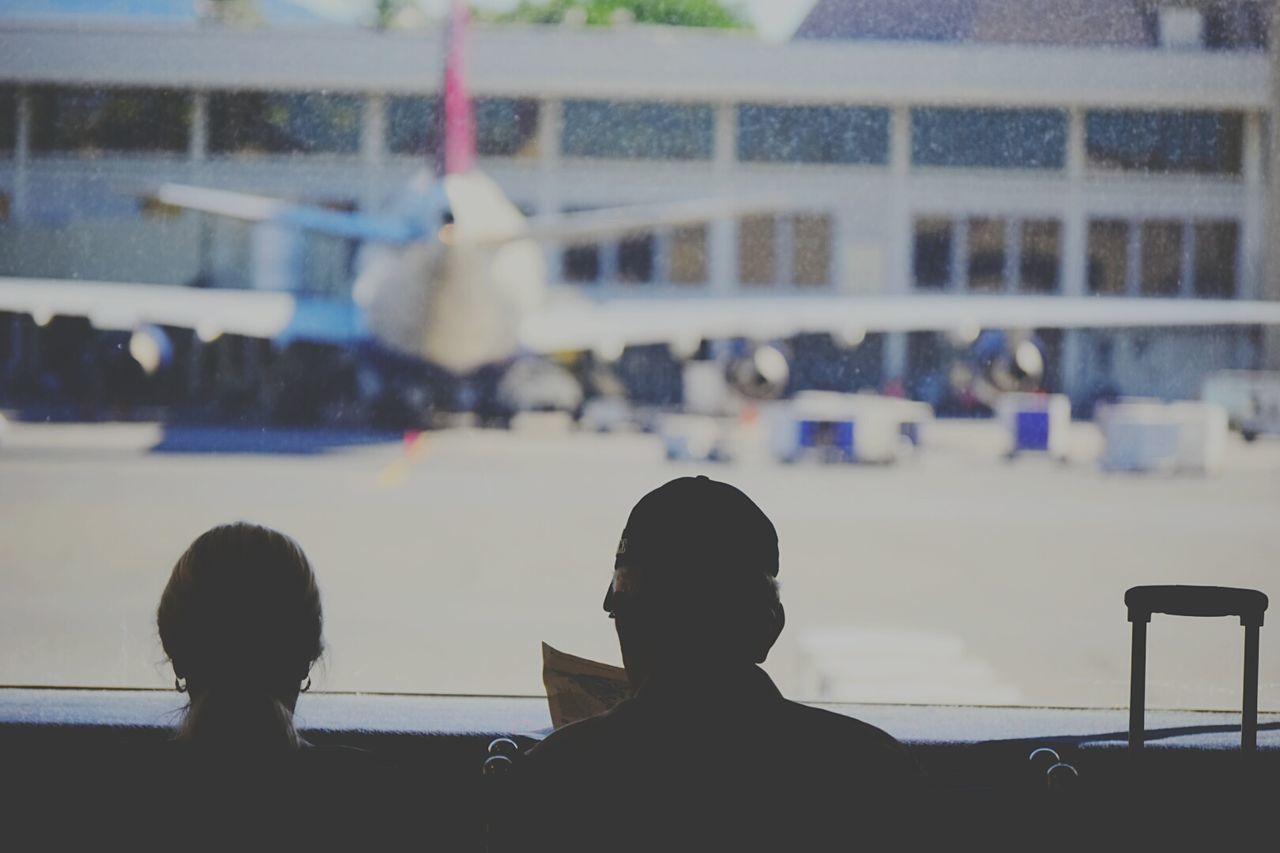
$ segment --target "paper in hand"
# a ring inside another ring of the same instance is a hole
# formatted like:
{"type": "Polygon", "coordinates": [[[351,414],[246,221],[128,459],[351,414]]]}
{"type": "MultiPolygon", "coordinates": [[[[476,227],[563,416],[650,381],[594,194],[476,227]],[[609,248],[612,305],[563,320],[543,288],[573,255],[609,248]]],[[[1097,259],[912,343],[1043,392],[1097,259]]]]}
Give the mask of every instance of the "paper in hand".
{"type": "Polygon", "coordinates": [[[558,729],[567,724],[607,711],[631,695],[625,669],[561,652],[543,642],[543,676],[553,727],[558,729]]]}

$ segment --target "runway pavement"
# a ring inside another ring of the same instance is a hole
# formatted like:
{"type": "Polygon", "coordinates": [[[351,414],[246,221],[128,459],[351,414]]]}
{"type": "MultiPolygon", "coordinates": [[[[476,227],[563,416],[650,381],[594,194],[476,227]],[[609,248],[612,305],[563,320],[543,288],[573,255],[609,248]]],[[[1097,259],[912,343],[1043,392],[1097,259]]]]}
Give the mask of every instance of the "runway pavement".
{"type": "MultiPolygon", "coordinates": [[[[211,430],[168,430],[156,425],[11,425],[0,454],[0,684],[162,687],[173,682],[154,632],[154,608],[173,562],[193,537],[212,524],[245,517],[296,535],[316,565],[324,597],[328,651],[315,687],[334,690],[520,694],[540,693],[540,640],[572,653],[618,662],[612,625],[601,608],[618,533],[638,496],[674,475],[703,472],[741,486],[765,508],[780,529],[787,628],[766,665],[785,691],[803,698],[959,703],[1121,705],[1127,701],[1128,635],[1122,592],[1137,583],[1205,583],[1262,587],[1280,609],[1280,442],[1231,443],[1223,472],[1213,477],[1107,475],[1092,463],[1099,439],[1090,426],[1076,426],[1068,466],[1042,458],[1002,461],[1003,436],[991,423],[939,423],[921,457],[890,468],[782,466],[749,449],[738,462],[721,466],[668,463],[652,435],[576,435],[545,419],[508,433],[462,429],[411,437],[211,430]]],[[[1150,630],[1149,701],[1152,706],[1232,708],[1239,703],[1241,628],[1230,620],[1157,619],[1150,630]]],[[[1280,709],[1280,627],[1262,629],[1262,708],[1280,709]]]]}

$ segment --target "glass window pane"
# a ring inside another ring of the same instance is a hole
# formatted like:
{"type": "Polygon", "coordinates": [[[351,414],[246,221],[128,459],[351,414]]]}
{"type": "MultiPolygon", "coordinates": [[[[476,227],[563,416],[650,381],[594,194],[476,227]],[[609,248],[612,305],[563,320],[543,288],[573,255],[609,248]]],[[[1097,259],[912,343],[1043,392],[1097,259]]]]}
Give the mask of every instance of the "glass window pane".
{"type": "Polygon", "coordinates": [[[708,234],[706,226],[693,226],[674,229],[669,240],[669,279],[672,283],[685,284],[705,283],[709,277],[707,255],[707,242],[708,234]]]}
{"type": "Polygon", "coordinates": [[[185,93],[150,89],[96,89],[42,88],[31,91],[31,148],[36,153],[116,151],[185,152],[188,146],[191,120],[189,96],[185,93]]]}
{"type": "Polygon", "coordinates": [[[354,153],[358,150],[361,120],[361,100],[359,96],[313,93],[281,93],[235,92],[213,94],[210,99],[209,116],[209,145],[211,151],[221,153],[354,153]]]}
{"type": "Polygon", "coordinates": [[[653,281],[655,240],[652,235],[641,235],[622,239],[618,245],[618,281],[626,283],[645,283],[653,281]]]}
{"type": "Polygon", "coordinates": [[[1243,115],[1237,112],[1119,111],[1090,111],[1086,117],[1086,147],[1089,166],[1157,172],[1185,172],[1215,174],[1240,174],[1242,166],[1243,115]]]}
{"type": "Polygon", "coordinates": [[[1145,295],[1171,296],[1179,294],[1182,262],[1182,244],[1183,224],[1178,221],[1145,221],[1141,227],[1141,292],[1145,295]]]}
{"type": "Polygon", "coordinates": [[[538,103],[531,99],[497,98],[482,98],[475,101],[475,112],[477,131],[477,151],[482,156],[507,157],[532,157],[537,155],[538,103]]]}
{"type": "Polygon", "coordinates": [[[16,149],[17,102],[17,95],[15,90],[11,88],[0,87],[0,152],[10,153],[16,149]]]}
{"type": "Polygon", "coordinates": [[[953,232],[951,220],[942,218],[919,218],[914,224],[913,276],[917,288],[944,289],[949,286],[952,278],[951,263],[953,232]]]}
{"type": "Polygon", "coordinates": [[[992,218],[971,218],[968,223],[968,258],[967,265],[969,290],[976,292],[997,292],[1004,289],[1006,252],[1005,247],[1005,220],[992,218]]]}
{"type": "Polygon", "coordinates": [[[1219,298],[1231,298],[1236,296],[1237,261],[1238,251],[1238,223],[1231,221],[1196,223],[1194,227],[1194,247],[1195,255],[1194,278],[1194,291],[1197,296],[1219,298]]]}
{"type": "Polygon", "coordinates": [[[438,114],[439,99],[434,97],[397,96],[388,100],[388,111],[387,145],[391,153],[424,157],[435,154],[439,147],[440,129],[438,114]]]}
{"type": "Polygon", "coordinates": [[[1035,293],[1050,293],[1058,290],[1061,252],[1061,223],[1057,220],[1026,220],[1021,223],[1019,269],[1019,286],[1022,291],[1035,293]]]}
{"type": "Polygon", "coordinates": [[[830,216],[819,214],[797,215],[792,218],[793,253],[792,258],[792,284],[810,285],[829,284],[831,276],[831,247],[832,225],[830,216]]]}
{"type": "Polygon", "coordinates": [[[1126,292],[1128,260],[1129,223],[1121,220],[1094,220],[1089,223],[1088,240],[1088,287],[1092,294],[1122,294],[1126,292]]]}
{"type": "Polygon", "coordinates": [[[986,168],[1024,168],[1061,169],[1065,162],[1067,127],[1066,112],[1059,110],[916,108],[911,111],[912,127],[912,163],[919,166],[986,168]]]}
{"type": "Polygon", "coordinates": [[[738,108],[738,156],[740,160],[758,162],[855,163],[884,164],[888,161],[889,138],[889,110],[884,108],[823,106],[802,106],[788,107],[746,103],[738,108]]]}
{"type": "Polygon", "coordinates": [[[562,154],[572,157],[633,159],[711,159],[713,146],[713,114],[709,104],[687,105],[661,103],[588,100],[564,102],[563,117],[562,154]]]}
{"type": "Polygon", "coordinates": [[[595,245],[569,246],[562,252],[562,274],[565,281],[570,282],[597,282],[600,277],[601,262],[599,246],[595,245]]]}
{"type": "Polygon", "coordinates": [[[775,218],[771,216],[757,216],[741,219],[739,226],[739,239],[738,262],[740,282],[746,284],[773,284],[777,282],[777,267],[776,248],[777,226],[775,218]]]}

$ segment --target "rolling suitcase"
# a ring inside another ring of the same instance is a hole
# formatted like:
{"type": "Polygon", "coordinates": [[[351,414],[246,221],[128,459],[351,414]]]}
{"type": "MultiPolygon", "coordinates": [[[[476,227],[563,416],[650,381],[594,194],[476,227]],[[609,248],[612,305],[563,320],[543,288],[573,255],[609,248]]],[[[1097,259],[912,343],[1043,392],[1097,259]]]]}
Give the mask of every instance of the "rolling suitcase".
{"type": "Polygon", "coordinates": [[[1258,590],[1211,586],[1166,585],[1133,587],[1126,591],[1125,599],[1132,628],[1131,694],[1128,742],[1130,751],[1136,753],[1144,748],[1145,726],[1146,629],[1153,613],[1197,617],[1238,616],[1245,630],[1241,740],[1241,752],[1256,753],[1259,664],[1259,632],[1268,603],[1268,597],[1258,590]]]}

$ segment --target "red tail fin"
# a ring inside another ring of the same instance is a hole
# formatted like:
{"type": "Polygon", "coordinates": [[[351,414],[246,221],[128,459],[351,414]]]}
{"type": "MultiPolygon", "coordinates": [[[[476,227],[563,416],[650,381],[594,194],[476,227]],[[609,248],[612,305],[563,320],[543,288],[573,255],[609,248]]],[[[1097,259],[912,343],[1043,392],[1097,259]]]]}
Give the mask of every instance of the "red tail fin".
{"type": "Polygon", "coordinates": [[[465,72],[469,18],[467,3],[462,0],[453,0],[447,35],[443,106],[444,128],[442,152],[443,156],[438,164],[438,171],[444,174],[468,172],[474,167],[476,158],[476,138],[474,114],[466,83],[465,72]]]}

